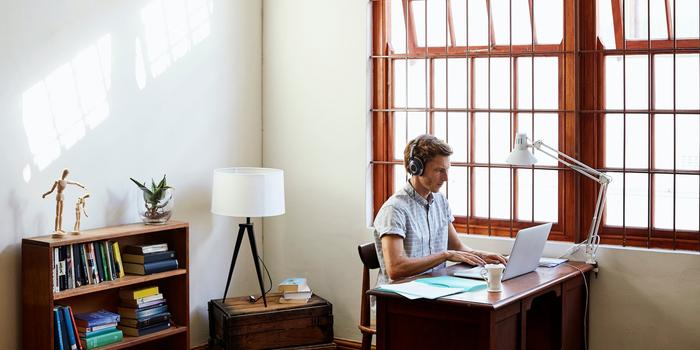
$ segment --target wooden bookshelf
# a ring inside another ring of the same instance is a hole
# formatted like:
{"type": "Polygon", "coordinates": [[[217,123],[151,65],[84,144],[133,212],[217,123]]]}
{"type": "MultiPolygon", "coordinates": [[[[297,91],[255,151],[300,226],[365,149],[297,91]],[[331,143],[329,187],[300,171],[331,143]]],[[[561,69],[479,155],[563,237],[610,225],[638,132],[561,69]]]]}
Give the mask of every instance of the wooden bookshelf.
{"type": "Polygon", "coordinates": [[[109,227],[85,231],[78,235],[61,238],[53,238],[49,235],[23,239],[22,244],[22,349],[53,349],[53,309],[55,305],[70,305],[75,314],[103,309],[116,312],[119,305],[119,289],[123,287],[134,287],[150,285],[158,285],[167,300],[168,308],[171,314],[173,326],[160,332],[138,337],[125,336],[123,341],[105,346],[99,349],[142,349],[151,348],[174,349],[189,349],[189,255],[188,248],[189,224],[182,222],[172,221],[162,225],[133,224],[109,227]],[[79,287],[58,292],[53,291],[53,247],[97,241],[110,240],[119,242],[120,248],[135,244],[168,243],[169,249],[174,250],[180,269],[144,276],[130,275],[114,280],[79,287]]]}

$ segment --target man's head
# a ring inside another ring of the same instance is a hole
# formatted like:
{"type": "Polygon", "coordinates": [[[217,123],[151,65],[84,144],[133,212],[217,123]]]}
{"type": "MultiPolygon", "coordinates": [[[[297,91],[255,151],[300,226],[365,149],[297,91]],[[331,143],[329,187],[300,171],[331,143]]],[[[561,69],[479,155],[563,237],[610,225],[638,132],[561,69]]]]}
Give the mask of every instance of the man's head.
{"type": "Polygon", "coordinates": [[[450,166],[449,157],[453,152],[450,146],[446,143],[431,135],[420,135],[408,143],[404,150],[404,165],[407,172],[416,178],[414,185],[418,186],[417,190],[425,189],[431,192],[437,192],[447,179],[447,172],[450,166]],[[415,163],[423,163],[422,171],[412,173],[409,167],[411,155],[415,161],[413,169],[416,170],[415,163]]]}

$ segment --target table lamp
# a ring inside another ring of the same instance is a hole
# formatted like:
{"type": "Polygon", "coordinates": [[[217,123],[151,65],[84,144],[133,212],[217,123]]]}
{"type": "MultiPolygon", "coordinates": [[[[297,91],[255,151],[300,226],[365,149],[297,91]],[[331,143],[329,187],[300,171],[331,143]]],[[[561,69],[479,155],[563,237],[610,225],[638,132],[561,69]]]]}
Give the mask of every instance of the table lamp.
{"type": "Polygon", "coordinates": [[[585,242],[586,246],[586,263],[591,264],[596,264],[596,255],[600,240],[598,233],[602,219],[603,209],[605,205],[607,187],[612,180],[610,176],[590,167],[583,163],[545,144],[540,139],[530,144],[526,134],[522,133],[517,133],[515,140],[515,145],[513,150],[507,158],[506,163],[513,165],[524,166],[530,166],[538,162],[533,153],[537,150],[565,165],[583,175],[599,183],[600,187],[596,204],[587,240],[573,247],[576,248],[585,242]],[[530,152],[529,148],[533,148],[533,152],[530,152]]]}
{"type": "Polygon", "coordinates": [[[249,239],[258,280],[265,307],[267,305],[252,222],[250,217],[267,217],[281,215],[285,213],[284,186],[283,171],[279,169],[265,168],[233,167],[215,169],[213,176],[211,211],[214,214],[233,217],[246,217],[246,223],[239,224],[239,230],[231,262],[225,289],[222,301],[225,301],[235,264],[243,237],[246,231],[249,239]]]}

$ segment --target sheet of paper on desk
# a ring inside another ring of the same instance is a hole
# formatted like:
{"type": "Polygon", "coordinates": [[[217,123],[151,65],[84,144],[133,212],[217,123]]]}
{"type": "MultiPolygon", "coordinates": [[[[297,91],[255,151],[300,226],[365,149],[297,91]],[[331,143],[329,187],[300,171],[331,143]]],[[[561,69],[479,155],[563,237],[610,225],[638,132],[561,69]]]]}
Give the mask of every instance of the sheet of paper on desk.
{"type": "Polygon", "coordinates": [[[487,285],[486,281],[474,280],[450,276],[437,276],[439,277],[434,277],[418,279],[415,282],[427,284],[432,286],[441,287],[458,288],[465,292],[478,290],[486,287],[487,285]]]}
{"type": "Polygon", "coordinates": [[[394,292],[410,299],[424,298],[429,299],[434,299],[457,293],[462,292],[462,288],[453,288],[437,287],[414,281],[404,283],[380,285],[378,289],[383,291],[394,292]]]}
{"type": "Polygon", "coordinates": [[[553,258],[542,257],[539,261],[539,266],[542,267],[555,267],[562,263],[563,263],[569,260],[567,259],[553,258]]]}

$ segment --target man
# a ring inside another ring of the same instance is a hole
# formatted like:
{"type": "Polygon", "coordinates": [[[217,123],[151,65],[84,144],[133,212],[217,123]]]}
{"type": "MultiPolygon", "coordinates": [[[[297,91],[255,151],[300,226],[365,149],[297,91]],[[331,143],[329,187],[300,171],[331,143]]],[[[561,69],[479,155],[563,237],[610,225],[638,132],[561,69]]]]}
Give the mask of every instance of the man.
{"type": "Polygon", "coordinates": [[[486,263],[506,263],[506,259],[499,254],[471,249],[460,241],[452,223],[453,219],[447,200],[439,190],[448,179],[448,172],[450,165],[449,157],[452,153],[451,146],[431,135],[421,135],[407,144],[404,151],[404,167],[411,176],[404,188],[391,196],[383,205],[374,221],[374,235],[380,266],[378,284],[427,272],[433,268],[445,266],[445,261],[462,262],[472,265],[482,265],[486,263]]]}

